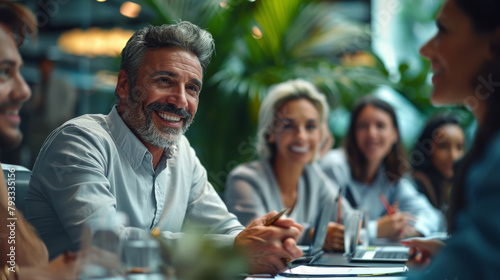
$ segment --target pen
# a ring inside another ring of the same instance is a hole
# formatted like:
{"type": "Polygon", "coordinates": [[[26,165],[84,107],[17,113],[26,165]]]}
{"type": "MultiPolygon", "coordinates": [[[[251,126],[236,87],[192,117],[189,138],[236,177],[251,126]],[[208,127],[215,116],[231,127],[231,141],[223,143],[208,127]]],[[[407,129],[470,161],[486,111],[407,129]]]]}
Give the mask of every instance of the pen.
{"type": "Polygon", "coordinates": [[[341,204],[341,188],[339,188],[339,190],[337,198],[337,224],[340,224],[341,222],[342,209],[341,204]]]}
{"type": "Polygon", "coordinates": [[[386,210],[389,215],[393,215],[396,212],[389,203],[383,193],[381,193],[380,192],[379,197],[386,210]]]}
{"type": "Polygon", "coordinates": [[[276,215],[274,216],[269,220],[265,223],[265,226],[269,226],[274,224],[275,222],[281,218],[281,216],[285,214],[289,209],[288,207],[286,208],[281,211],[276,215]]]}
{"type": "MultiPolygon", "coordinates": [[[[265,226],[269,226],[272,225],[282,217],[290,208],[288,207],[279,212],[278,214],[274,216],[269,220],[265,223],[265,226]]],[[[288,259],[283,259],[286,265],[289,270],[290,272],[291,270],[291,266],[290,264],[291,260],[287,258],[288,259]]]]}

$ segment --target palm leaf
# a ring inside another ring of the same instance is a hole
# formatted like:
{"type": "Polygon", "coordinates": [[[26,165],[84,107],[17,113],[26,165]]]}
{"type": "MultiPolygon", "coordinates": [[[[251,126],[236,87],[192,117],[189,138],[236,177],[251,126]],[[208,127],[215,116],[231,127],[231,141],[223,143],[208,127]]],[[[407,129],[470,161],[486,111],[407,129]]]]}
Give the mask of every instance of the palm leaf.
{"type": "Polygon", "coordinates": [[[206,27],[212,18],[223,9],[220,5],[220,1],[216,0],[202,0],[204,1],[196,0],[144,0],[144,2],[150,6],[158,13],[161,23],[172,23],[182,21],[189,21],[201,27],[206,27]]]}

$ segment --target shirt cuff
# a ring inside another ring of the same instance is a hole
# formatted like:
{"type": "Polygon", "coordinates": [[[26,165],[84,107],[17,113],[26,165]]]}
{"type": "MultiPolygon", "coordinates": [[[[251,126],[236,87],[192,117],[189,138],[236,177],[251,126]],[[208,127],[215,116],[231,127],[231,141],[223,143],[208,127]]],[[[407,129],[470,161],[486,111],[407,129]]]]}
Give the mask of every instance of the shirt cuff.
{"type": "Polygon", "coordinates": [[[416,231],[423,235],[424,236],[429,236],[431,234],[431,230],[425,224],[421,223],[416,223],[414,227],[416,231]]]}
{"type": "MultiPolygon", "coordinates": [[[[211,241],[211,245],[215,247],[233,247],[236,236],[242,231],[237,231],[230,234],[206,234],[202,237],[211,241]]],[[[166,231],[161,233],[162,236],[166,242],[168,246],[178,246],[179,242],[183,242],[180,239],[188,235],[184,233],[175,233],[166,231]]]]}
{"type": "Polygon", "coordinates": [[[204,236],[206,237],[212,241],[212,245],[216,247],[233,247],[234,245],[235,239],[236,237],[241,231],[236,234],[208,234],[204,236]]]}

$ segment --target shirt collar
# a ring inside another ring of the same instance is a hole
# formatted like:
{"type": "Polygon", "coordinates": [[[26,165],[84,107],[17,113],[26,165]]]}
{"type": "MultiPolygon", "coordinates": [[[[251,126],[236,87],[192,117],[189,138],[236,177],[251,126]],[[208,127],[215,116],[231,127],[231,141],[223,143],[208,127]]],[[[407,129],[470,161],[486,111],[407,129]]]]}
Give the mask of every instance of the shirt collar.
{"type": "Polygon", "coordinates": [[[111,135],[113,137],[114,141],[130,164],[135,169],[141,164],[146,154],[150,154],[146,147],[133,133],[124,122],[120,115],[118,114],[116,104],[112,109],[110,113],[108,114],[107,119],[111,135]]]}
{"type": "MultiPolygon", "coordinates": [[[[110,112],[107,117],[108,122],[110,131],[113,138],[115,142],[122,150],[125,156],[130,163],[133,168],[135,169],[140,166],[145,156],[149,155],[148,161],[152,161],[152,156],[146,147],[139,139],[130,129],[125,123],[117,111],[117,106],[115,105],[110,112]]],[[[173,146],[168,149],[164,150],[163,156],[167,159],[172,158],[174,154],[177,150],[177,146],[173,146]]]]}

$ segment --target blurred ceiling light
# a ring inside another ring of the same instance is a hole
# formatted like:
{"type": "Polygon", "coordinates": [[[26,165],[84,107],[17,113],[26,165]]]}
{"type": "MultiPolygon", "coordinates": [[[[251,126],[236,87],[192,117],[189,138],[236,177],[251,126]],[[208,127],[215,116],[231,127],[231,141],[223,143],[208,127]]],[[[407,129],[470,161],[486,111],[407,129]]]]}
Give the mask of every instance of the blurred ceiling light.
{"type": "Polygon", "coordinates": [[[228,8],[227,1],[221,1],[220,3],[220,7],[223,8],[228,8]]]}
{"type": "Polygon", "coordinates": [[[106,0],[97,0],[97,2],[106,2],[106,0]]]}
{"type": "Polygon", "coordinates": [[[62,33],[58,40],[57,44],[61,50],[67,53],[75,55],[91,57],[92,58],[98,56],[107,56],[114,57],[119,55],[129,38],[133,35],[134,31],[121,29],[122,28],[115,28],[108,30],[104,30],[97,28],[91,28],[87,30],[75,29],[62,33]]]}
{"type": "Polygon", "coordinates": [[[125,16],[130,18],[134,18],[138,16],[138,15],[141,10],[141,6],[133,2],[126,1],[128,2],[123,3],[120,8],[120,13],[125,16]]]}
{"type": "Polygon", "coordinates": [[[257,26],[253,26],[252,29],[252,36],[256,39],[261,39],[262,37],[262,33],[260,29],[257,26]]]}

